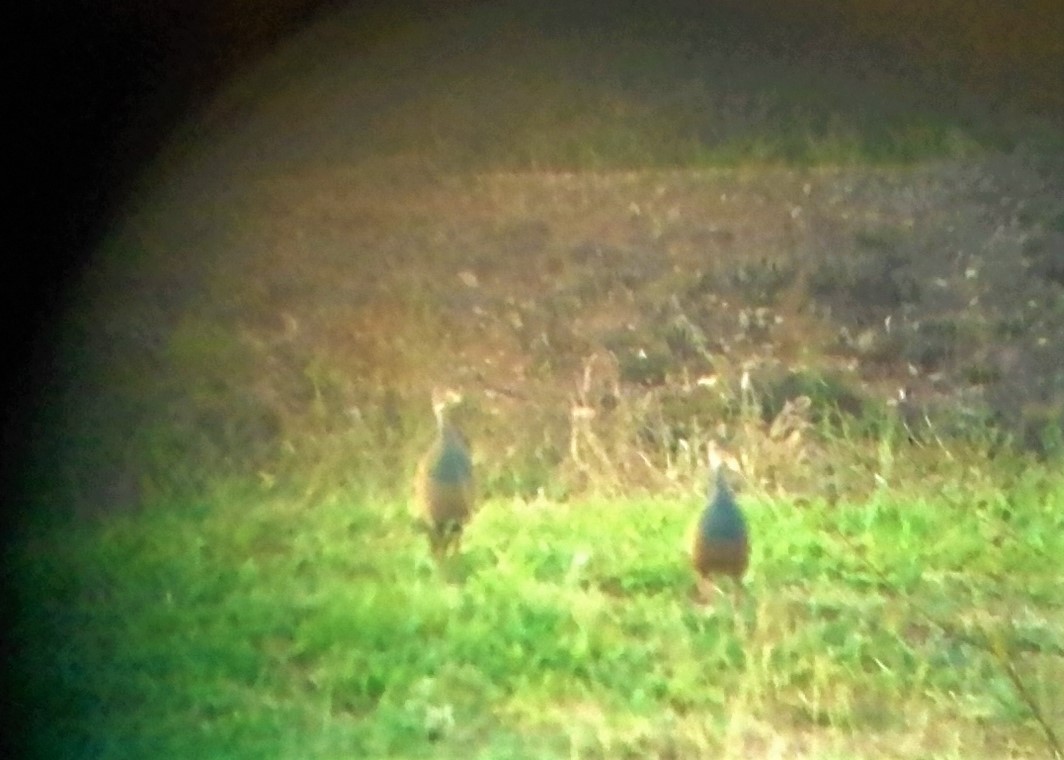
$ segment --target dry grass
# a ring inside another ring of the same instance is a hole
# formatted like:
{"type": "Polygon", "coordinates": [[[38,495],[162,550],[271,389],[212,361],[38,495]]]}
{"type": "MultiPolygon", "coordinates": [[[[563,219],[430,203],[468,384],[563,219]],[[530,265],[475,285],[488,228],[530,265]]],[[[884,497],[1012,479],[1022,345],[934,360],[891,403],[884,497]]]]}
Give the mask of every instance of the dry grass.
{"type": "Polygon", "coordinates": [[[70,311],[27,491],[37,511],[8,560],[24,609],[15,622],[35,748],[43,755],[573,757],[1025,757],[1045,754],[1061,714],[1061,614],[1052,559],[1062,554],[1060,335],[1064,327],[1054,252],[1062,234],[1058,167],[1036,150],[1003,155],[898,80],[857,82],[755,47],[698,45],[698,26],[657,26],[631,40],[623,21],[589,42],[568,22],[529,35],[487,11],[379,41],[371,58],[344,58],[343,16],[304,35],[220,96],[215,110],[145,178],[145,191],[108,238],[70,311]],[[458,387],[469,401],[459,422],[472,440],[484,508],[473,521],[451,584],[438,577],[405,511],[414,461],[431,439],[430,387],[458,387]],[[754,537],[750,603],[740,609],[695,607],[681,536],[701,503],[708,445],[719,441],[736,460],[754,537]],[[437,60],[431,72],[411,74],[410,61],[437,60]]]}

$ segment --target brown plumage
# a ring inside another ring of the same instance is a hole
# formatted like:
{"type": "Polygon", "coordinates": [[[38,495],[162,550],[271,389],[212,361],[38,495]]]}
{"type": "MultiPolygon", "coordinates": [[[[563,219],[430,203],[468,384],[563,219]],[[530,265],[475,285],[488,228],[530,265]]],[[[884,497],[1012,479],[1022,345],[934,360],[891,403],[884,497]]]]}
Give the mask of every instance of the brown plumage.
{"type": "Polygon", "coordinates": [[[433,390],[432,403],[437,423],[437,435],[435,441],[419,462],[415,482],[416,505],[427,528],[432,553],[438,559],[459,548],[463,529],[472,514],[474,501],[474,486],[471,459],[467,442],[462,434],[449,418],[449,409],[462,398],[454,391],[433,390]]]}
{"type": "Polygon", "coordinates": [[[738,587],[748,566],[749,552],[749,542],[746,522],[741,510],[725,479],[723,472],[724,466],[715,450],[711,449],[710,462],[713,473],[713,483],[710,495],[695,527],[691,549],[692,565],[699,578],[700,585],[716,586],[715,580],[725,576],[733,578],[738,587]]]}

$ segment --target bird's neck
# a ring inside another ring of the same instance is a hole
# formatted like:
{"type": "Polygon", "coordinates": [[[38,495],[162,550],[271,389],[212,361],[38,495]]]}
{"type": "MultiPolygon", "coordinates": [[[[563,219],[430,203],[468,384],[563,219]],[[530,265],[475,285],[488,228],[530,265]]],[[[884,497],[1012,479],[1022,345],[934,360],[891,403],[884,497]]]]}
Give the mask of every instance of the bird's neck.
{"type": "Polygon", "coordinates": [[[437,416],[438,424],[438,434],[441,439],[448,442],[460,441],[461,436],[453,423],[442,413],[437,416]]]}

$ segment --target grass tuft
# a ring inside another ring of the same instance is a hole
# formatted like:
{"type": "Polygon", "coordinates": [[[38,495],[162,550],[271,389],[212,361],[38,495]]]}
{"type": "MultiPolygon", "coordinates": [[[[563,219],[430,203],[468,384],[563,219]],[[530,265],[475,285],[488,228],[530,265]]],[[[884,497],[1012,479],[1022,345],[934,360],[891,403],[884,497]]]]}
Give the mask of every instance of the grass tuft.
{"type": "Polygon", "coordinates": [[[696,603],[682,541],[701,500],[696,482],[685,497],[584,499],[566,505],[490,498],[472,523],[453,577],[441,577],[400,504],[341,492],[323,501],[223,492],[202,504],[172,504],[90,527],[41,529],[12,556],[13,577],[26,605],[15,629],[26,650],[19,671],[41,707],[33,735],[39,753],[133,757],[150,749],[170,756],[227,755],[329,756],[336,752],[445,757],[474,750],[514,757],[565,757],[574,745],[590,756],[712,749],[724,756],[741,756],[760,742],[812,742],[813,754],[901,755],[890,739],[902,735],[910,748],[956,757],[985,753],[1005,741],[1033,752],[1043,742],[1032,705],[1049,725],[1061,718],[1064,629],[1051,560],[1063,550],[1061,517],[1050,506],[1064,497],[1059,473],[1031,462],[968,461],[969,476],[936,493],[909,466],[915,452],[895,451],[892,476],[863,502],[767,498],[749,490],[742,498],[755,540],[746,596],[735,606],[724,598],[711,608],[696,603]]]}

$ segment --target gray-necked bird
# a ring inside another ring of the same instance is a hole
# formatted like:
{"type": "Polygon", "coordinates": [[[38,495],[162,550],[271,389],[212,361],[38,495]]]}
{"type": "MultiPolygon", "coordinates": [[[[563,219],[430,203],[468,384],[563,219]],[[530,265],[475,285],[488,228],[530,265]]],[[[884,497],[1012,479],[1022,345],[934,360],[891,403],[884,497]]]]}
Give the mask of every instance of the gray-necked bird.
{"type": "Polygon", "coordinates": [[[749,552],[749,537],[745,519],[733,493],[727,484],[723,471],[724,465],[715,451],[711,449],[710,460],[712,481],[708,500],[695,527],[691,553],[692,563],[701,583],[716,586],[716,579],[722,576],[732,576],[738,587],[748,566],[749,552]]]}
{"type": "Polygon", "coordinates": [[[437,435],[435,441],[421,459],[416,473],[415,488],[416,505],[428,530],[431,552],[438,559],[459,547],[462,530],[473,512],[474,488],[472,461],[467,442],[460,431],[449,418],[449,409],[461,400],[461,395],[452,390],[433,389],[432,406],[437,420],[437,435]]]}

